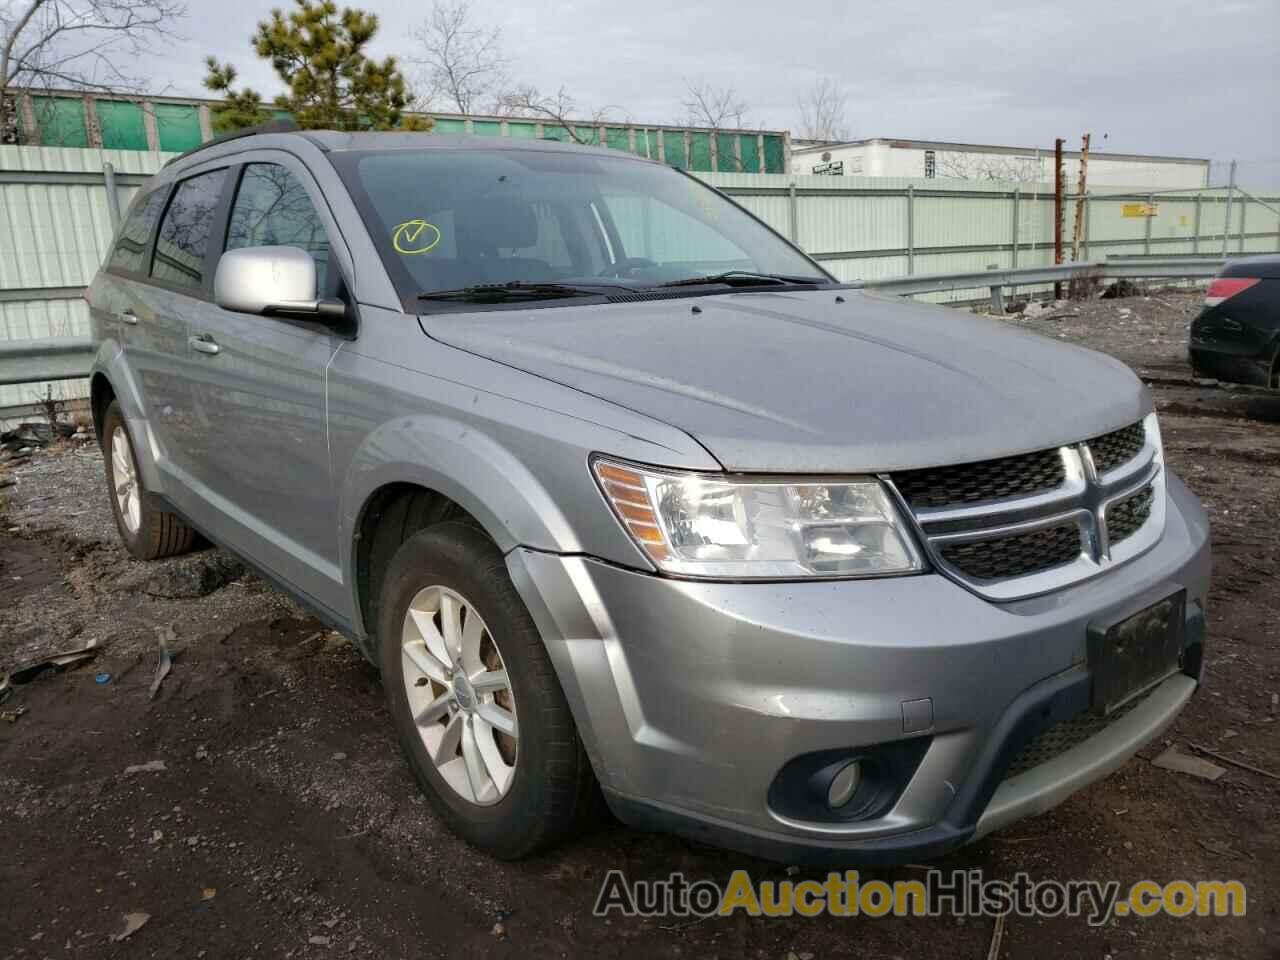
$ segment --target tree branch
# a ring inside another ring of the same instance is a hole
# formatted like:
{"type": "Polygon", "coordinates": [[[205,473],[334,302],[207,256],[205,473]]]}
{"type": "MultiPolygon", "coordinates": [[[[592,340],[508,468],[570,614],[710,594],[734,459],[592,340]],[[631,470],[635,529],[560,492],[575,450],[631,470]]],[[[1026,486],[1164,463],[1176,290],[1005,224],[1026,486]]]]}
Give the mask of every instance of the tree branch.
{"type": "Polygon", "coordinates": [[[108,85],[94,78],[100,73],[110,76],[114,87],[125,86],[141,90],[144,81],[126,75],[118,62],[123,58],[135,59],[150,48],[148,42],[160,36],[173,36],[169,23],[186,12],[179,0],[81,0],[73,6],[73,0],[33,0],[20,17],[3,27],[5,31],[0,51],[0,92],[18,84],[50,86],[54,82],[77,88],[106,89],[108,85]]]}
{"type": "Polygon", "coordinates": [[[424,56],[407,58],[408,62],[423,66],[430,99],[440,96],[459,113],[470,114],[480,99],[497,91],[505,79],[507,60],[501,48],[501,32],[499,28],[481,26],[474,24],[470,0],[440,0],[413,34],[424,56]]]}

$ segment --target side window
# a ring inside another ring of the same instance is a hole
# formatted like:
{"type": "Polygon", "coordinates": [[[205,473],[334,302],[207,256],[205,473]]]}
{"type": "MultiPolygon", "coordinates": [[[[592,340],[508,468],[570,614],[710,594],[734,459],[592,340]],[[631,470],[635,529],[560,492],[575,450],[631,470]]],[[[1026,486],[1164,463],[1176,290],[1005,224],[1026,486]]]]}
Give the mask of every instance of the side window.
{"type": "Polygon", "coordinates": [[[316,265],[318,292],[328,290],[329,241],[323,224],[302,183],[285,167],[271,163],[251,163],[245,168],[232,209],[226,245],[228,250],[251,246],[280,245],[299,247],[311,255],[316,265]]]}
{"type": "Polygon", "coordinates": [[[151,272],[152,278],[187,287],[197,288],[202,285],[206,254],[215,213],[226,174],[224,169],[185,179],[179,183],[161,222],[151,272]]]}
{"type": "Polygon", "coordinates": [[[167,187],[162,187],[139,199],[134,205],[117,239],[109,261],[109,267],[132,272],[144,272],[146,267],[145,258],[153,230],[160,213],[167,191],[167,187]]]}

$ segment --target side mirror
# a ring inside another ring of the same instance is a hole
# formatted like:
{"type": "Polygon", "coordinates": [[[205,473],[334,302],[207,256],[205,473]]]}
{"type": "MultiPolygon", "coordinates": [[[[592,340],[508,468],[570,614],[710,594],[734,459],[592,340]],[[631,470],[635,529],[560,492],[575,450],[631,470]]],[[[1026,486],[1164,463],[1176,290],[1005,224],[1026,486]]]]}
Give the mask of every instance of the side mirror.
{"type": "Polygon", "coordinates": [[[306,251],[293,246],[256,246],[225,251],[219,259],[214,281],[214,299],[218,306],[230,311],[263,315],[279,314],[309,318],[326,323],[337,323],[346,317],[346,306],[341,301],[316,299],[316,264],[306,251]]]}

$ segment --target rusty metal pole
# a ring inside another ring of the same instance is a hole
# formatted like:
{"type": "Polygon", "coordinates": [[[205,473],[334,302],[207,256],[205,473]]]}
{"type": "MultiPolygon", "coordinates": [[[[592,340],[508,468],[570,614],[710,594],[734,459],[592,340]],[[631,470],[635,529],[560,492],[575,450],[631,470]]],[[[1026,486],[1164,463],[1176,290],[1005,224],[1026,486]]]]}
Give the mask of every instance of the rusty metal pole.
{"type": "MultiPolygon", "coordinates": [[[[1075,211],[1071,249],[1071,262],[1078,262],[1080,258],[1080,248],[1083,235],[1084,215],[1087,192],[1087,166],[1090,135],[1086,132],[1083,136],[1075,206],[1075,211]]],[[[1074,278],[1069,285],[1069,296],[1072,300],[1088,295],[1082,292],[1087,290],[1089,286],[1074,278]]]]}
{"type": "MultiPolygon", "coordinates": [[[[1063,260],[1063,198],[1064,182],[1063,159],[1063,139],[1058,137],[1055,141],[1055,175],[1054,214],[1055,218],[1054,231],[1054,264],[1061,264],[1063,260]]],[[[1059,281],[1054,283],[1054,293],[1055,299],[1062,300],[1062,283],[1059,281]]]]}
{"type": "Polygon", "coordinates": [[[1084,208],[1087,185],[1087,168],[1090,134],[1083,134],[1077,190],[1075,216],[1072,240],[1072,261],[1079,261],[1080,246],[1083,233],[1083,222],[1084,208]]]}

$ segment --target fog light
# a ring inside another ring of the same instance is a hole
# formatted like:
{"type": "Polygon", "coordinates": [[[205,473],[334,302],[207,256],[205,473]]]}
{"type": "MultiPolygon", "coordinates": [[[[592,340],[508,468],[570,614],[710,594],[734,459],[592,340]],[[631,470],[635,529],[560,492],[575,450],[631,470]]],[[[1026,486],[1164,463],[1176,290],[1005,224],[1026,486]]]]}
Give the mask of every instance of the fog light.
{"type": "Polygon", "coordinates": [[[818,823],[845,823],[869,820],[885,815],[894,805],[917,769],[932,741],[930,736],[919,736],[885,743],[820,750],[794,757],[779,770],[769,788],[768,804],[771,811],[788,820],[818,823]]]}
{"type": "Polygon", "coordinates": [[[854,761],[847,764],[840,769],[832,780],[828,790],[827,801],[829,806],[834,809],[844,806],[854,795],[861,779],[860,762],[854,761]]]}

